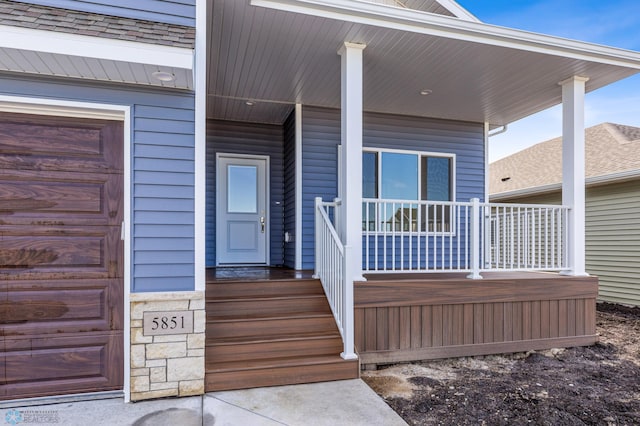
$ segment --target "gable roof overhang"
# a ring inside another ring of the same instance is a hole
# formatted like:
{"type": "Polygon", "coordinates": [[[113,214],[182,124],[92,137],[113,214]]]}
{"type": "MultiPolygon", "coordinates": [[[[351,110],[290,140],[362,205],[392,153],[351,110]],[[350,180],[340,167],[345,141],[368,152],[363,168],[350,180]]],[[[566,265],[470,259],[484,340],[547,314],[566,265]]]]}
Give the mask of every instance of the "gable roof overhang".
{"type": "Polygon", "coordinates": [[[496,126],[509,123],[561,103],[561,90],[557,83],[575,75],[588,77],[587,93],[632,75],[640,71],[640,53],[484,24],[479,22],[356,0],[219,0],[208,6],[208,116],[212,118],[273,123],[282,123],[295,103],[333,108],[340,107],[340,58],[336,52],[345,41],[367,44],[364,53],[364,109],[368,111],[489,123],[496,126]],[[420,96],[421,89],[432,90],[429,96],[420,96]],[[248,108],[245,101],[251,101],[255,104],[248,108]]]}
{"type": "Polygon", "coordinates": [[[191,49],[121,40],[7,26],[0,26],[0,70],[4,71],[115,82],[188,89],[193,88],[193,50],[191,49]],[[152,74],[158,71],[169,72],[175,76],[175,81],[163,82],[154,78],[152,74]]]}
{"type": "Polygon", "coordinates": [[[64,77],[185,89],[193,89],[193,65],[195,41],[195,29],[191,27],[130,19],[44,6],[0,0],[0,71],[64,77]],[[174,74],[175,80],[168,82],[159,81],[151,75],[158,71],[174,74]]]}

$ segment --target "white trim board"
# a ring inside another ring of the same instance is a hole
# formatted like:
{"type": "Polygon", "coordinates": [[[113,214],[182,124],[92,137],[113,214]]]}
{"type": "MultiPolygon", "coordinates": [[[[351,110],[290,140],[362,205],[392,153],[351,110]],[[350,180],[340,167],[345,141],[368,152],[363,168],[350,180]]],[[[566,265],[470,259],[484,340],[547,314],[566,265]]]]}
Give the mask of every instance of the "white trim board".
{"type": "Polygon", "coordinates": [[[303,227],[302,220],[303,175],[302,171],[303,163],[303,142],[302,129],[303,109],[301,104],[296,104],[295,107],[295,234],[294,238],[295,250],[295,270],[302,270],[302,231],[303,227]]]}
{"type": "Polygon", "coordinates": [[[196,51],[193,75],[195,94],[195,124],[194,205],[194,291],[205,291],[206,283],[206,111],[207,97],[206,88],[207,66],[206,43],[206,26],[207,4],[206,0],[196,0],[196,51]]]}
{"type": "Polygon", "coordinates": [[[123,141],[124,157],[124,222],[123,226],[124,234],[124,271],[123,284],[124,288],[123,359],[124,377],[123,388],[125,403],[130,401],[130,311],[130,306],[132,259],[131,229],[132,225],[131,191],[132,179],[131,149],[132,145],[131,134],[131,107],[124,105],[107,104],[26,97],[0,95],[0,111],[25,113],[51,116],[55,115],[82,118],[122,120],[124,129],[123,141]]]}
{"type": "Polygon", "coordinates": [[[191,70],[193,68],[194,54],[192,49],[113,39],[17,27],[12,26],[0,25],[0,47],[22,50],[109,60],[179,68],[191,70]]]}
{"type": "Polygon", "coordinates": [[[640,69],[640,53],[632,51],[519,30],[413,10],[398,8],[361,0],[250,0],[250,5],[367,25],[478,43],[575,59],[636,69],[640,69]]]}

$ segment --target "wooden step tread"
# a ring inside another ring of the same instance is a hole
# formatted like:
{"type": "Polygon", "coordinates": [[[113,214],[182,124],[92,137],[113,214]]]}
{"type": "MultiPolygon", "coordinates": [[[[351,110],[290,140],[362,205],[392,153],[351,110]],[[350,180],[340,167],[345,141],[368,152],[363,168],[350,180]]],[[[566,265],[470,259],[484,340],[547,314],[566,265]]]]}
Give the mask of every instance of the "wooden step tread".
{"type": "Polygon", "coordinates": [[[267,320],[276,320],[289,319],[293,320],[307,318],[324,318],[333,317],[333,313],[315,312],[311,313],[303,312],[281,312],[277,314],[261,314],[223,315],[209,315],[206,320],[207,324],[222,323],[267,320]]]}
{"type": "Polygon", "coordinates": [[[258,285],[266,283],[287,283],[298,284],[316,282],[320,282],[319,278],[308,277],[306,278],[258,278],[254,279],[240,278],[227,278],[212,280],[207,281],[206,286],[213,286],[231,284],[254,284],[258,285]]]}
{"type": "Polygon", "coordinates": [[[347,362],[357,362],[357,360],[345,360],[337,354],[331,355],[308,357],[296,357],[274,358],[257,360],[233,362],[226,362],[218,363],[212,362],[205,365],[205,374],[211,374],[236,371],[243,371],[267,369],[272,369],[334,364],[339,364],[347,362]]]}
{"type": "Polygon", "coordinates": [[[206,297],[206,304],[225,303],[237,301],[245,302],[250,301],[264,302],[281,300],[300,299],[315,299],[317,298],[326,299],[325,293],[319,294],[311,293],[313,294],[302,294],[280,295],[248,295],[244,296],[222,297],[206,297]]]}
{"type": "Polygon", "coordinates": [[[273,342],[280,342],[321,339],[334,338],[340,338],[340,333],[336,330],[326,330],[328,331],[320,332],[299,333],[284,335],[266,335],[244,336],[220,338],[206,338],[206,346],[238,345],[241,344],[251,344],[273,342]]]}
{"type": "Polygon", "coordinates": [[[289,320],[320,318],[333,318],[333,314],[330,313],[326,314],[318,314],[314,313],[312,314],[304,312],[292,312],[279,315],[268,316],[256,315],[241,315],[237,318],[232,318],[227,315],[218,318],[213,315],[207,316],[207,324],[211,324],[231,322],[256,321],[289,320]]]}

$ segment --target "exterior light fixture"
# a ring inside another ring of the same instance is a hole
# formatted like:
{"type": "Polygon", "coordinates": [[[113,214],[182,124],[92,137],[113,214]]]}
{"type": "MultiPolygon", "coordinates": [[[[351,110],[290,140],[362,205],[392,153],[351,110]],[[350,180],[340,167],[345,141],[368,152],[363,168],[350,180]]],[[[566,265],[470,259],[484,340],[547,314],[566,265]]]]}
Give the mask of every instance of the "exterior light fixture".
{"type": "Polygon", "coordinates": [[[432,90],[428,89],[423,89],[419,91],[420,95],[425,96],[426,96],[432,93],[432,90]]]}
{"type": "Polygon", "coordinates": [[[162,82],[170,82],[175,81],[176,78],[175,75],[169,72],[163,71],[157,71],[152,73],[152,76],[156,79],[162,82]]]}

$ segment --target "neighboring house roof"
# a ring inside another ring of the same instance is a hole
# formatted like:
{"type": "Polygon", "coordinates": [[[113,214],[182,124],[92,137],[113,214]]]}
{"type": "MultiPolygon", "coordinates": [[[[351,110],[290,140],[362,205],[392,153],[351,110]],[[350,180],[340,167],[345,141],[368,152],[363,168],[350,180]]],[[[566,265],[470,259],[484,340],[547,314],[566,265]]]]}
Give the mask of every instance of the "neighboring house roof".
{"type": "Polygon", "coordinates": [[[161,45],[193,49],[195,44],[195,28],[183,26],[117,17],[28,4],[5,0],[0,0],[0,25],[19,27],[83,35],[161,45]]]}
{"type": "MultiPolygon", "coordinates": [[[[558,137],[535,145],[491,164],[489,182],[490,194],[500,197],[526,195],[559,189],[562,181],[562,138],[558,137]]],[[[636,175],[640,176],[640,128],[611,123],[602,123],[585,130],[586,179],[588,183],[615,180],[636,175]]]]}

